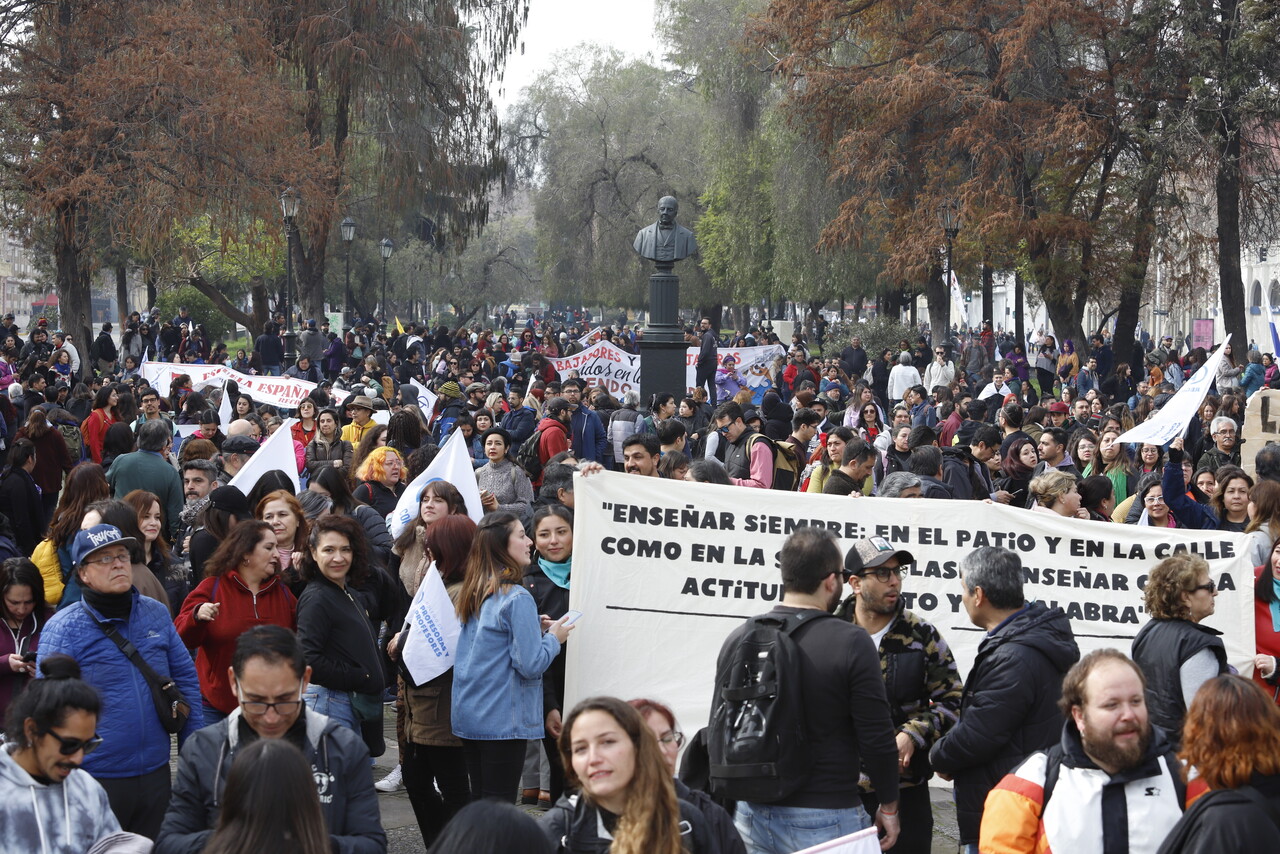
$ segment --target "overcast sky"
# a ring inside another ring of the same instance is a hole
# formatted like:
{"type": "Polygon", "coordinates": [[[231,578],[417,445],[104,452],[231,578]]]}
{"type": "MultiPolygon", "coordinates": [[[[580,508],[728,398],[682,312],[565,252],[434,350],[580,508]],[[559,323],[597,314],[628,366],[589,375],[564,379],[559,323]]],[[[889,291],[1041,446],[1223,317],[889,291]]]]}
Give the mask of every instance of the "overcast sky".
{"type": "Polygon", "coordinates": [[[549,68],[554,54],[585,42],[611,46],[631,56],[639,57],[651,53],[658,58],[658,49],[654,36],[654,0],[623,0],[619,2],[602,2],[598,0],[531,0],[528,22],[521,34],[525,47],[523,55],[518,50],[508,58],[502,92],[493,91],[500,116],[507,106],[518,99],[520,90],[531,83],[543,71],[549,68]]]}

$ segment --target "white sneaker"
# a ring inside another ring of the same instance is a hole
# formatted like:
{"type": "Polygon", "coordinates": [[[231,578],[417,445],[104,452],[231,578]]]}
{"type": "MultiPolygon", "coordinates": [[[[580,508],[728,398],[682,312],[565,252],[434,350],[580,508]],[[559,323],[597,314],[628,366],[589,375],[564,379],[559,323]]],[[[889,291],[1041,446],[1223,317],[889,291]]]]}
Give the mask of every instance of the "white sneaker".
{"type": "Polygon", "coordinates": [[[384,793],[393,793],[403,789],[401,765],[398,765],[381,780],[375,783],[375,789],[384,793]]]}

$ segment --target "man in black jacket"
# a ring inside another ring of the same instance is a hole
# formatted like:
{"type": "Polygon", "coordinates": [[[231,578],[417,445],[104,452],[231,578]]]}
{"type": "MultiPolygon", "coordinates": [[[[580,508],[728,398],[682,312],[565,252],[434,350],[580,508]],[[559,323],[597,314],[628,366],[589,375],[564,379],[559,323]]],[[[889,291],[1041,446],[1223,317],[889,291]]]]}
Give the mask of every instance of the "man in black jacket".
{"type": "Polygon", "coordinates": [[[713,330],[710,318],[705,317],[701,319],[699,331],[699,352],[696,364],[695,387],[706,387],[710,400],[716,401],[717,391],[714,380],[718,365],[718,340],[713,330]]]}
{"type": "Polygon", "coordinates": [[[93,369],[103,376],[114,372],[118,354],[116,346],[111,336],[112,328],[111,323],[104,323],[98,336],[93,343],[90,349],[90,359],[93,369]]]}
{"type": "Polygon", "coordinates": [[[343,724],[307,709],[301,698],[312,674],[296,637],[287,628],[265,624],[248,630],[238,639],[230,673],[240,704],[226,720],[197,731],[183,746],[170,802],[155,848],[156,854],[196,854],[204,850],[218,819],[228,773],[239,748],[260,738],[284,738],[298,747],[311,764],[324,819],[334,852],[345,854],[376,854],[386,851],[387,844],[373,782],[368,749],[358,734],[343,724]]]}
{"type": "Polygon", "coordinates": [[[954,781],[962,852],[976,854],[984,802],[989,791],[1028,754],[1055,745],[1062,731],[1063,717],[1058,708],[1063,677],[1080,656],[1068,619],[1059,607],[1050,609],[1038,602],[1028,604],[1023,597],[1023,566],[1014,551],[986,546],[970,552],[960,562],[962,602],[971,621],[987,632],[965,684],[958,724],[934,745],[928,757],[936,773],[954,781]]]}

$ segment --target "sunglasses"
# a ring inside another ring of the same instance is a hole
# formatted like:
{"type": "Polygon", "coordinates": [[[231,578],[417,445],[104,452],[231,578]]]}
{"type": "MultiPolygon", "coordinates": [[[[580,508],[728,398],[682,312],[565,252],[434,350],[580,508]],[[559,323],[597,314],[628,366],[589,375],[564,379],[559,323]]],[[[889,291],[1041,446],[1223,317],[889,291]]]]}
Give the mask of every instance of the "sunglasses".
{"type": "Polygon", "coordinates": [[[103,743],[103,739],[96,734],[88,740],[64,737],[51,729],[46,731],[42,734],[51,736],[59,742],[59,752],[64,756],[70,756],[81,751],[87,756],[103,743]]]}
{"type": "Polygon", "coordinates": [[[1193,587],[1189,592],[1205,591],[1212,593],[1216,591],[1216,587],[1215,583],[1211,581],[1204,584],[1193,587]]]}

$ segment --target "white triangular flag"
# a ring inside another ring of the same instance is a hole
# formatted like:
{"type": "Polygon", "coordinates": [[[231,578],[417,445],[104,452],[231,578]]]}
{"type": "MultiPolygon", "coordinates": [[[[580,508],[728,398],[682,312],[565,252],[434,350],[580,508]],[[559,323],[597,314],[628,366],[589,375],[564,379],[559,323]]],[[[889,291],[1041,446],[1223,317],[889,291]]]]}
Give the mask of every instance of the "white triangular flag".
{"type": "Polygon", "coordinates": [[[430,425],[434,413],[434,409],[438,396],[434,392],[424,385],[411,377],[410,381],[416,392],[417,396],[417,403],[420,410],[426,423],[430,425]]]}
{"type": "Polygon", "coordinates": [[[394,510],[388,517],[388,527],[393,538],[398,537],[417,513],[422,490],[430,482],[440,480],[448,482],[458,489],[464,500],[470,517],[478,522],[483,517],[484,513],[470,455],[467,450],[466,440],[460,430],[452,433],[430,465],[409,484],[400,498],[394,510]]]}
{"type": "Polygon", "coordinates": [[[453,667],[455,648],[461,628],[454,605],[434,563],[428,568],[411,604],[405,621],[410,630],[401,650],[404,663],[419,686],[453,667]]]}
{"type": "Polygon", "coordinates": [[[247,496],[262,476],[268,471],[279,470],[286,474],[292,482],[295,493],[301,490],[297,467],[297,460],[294,449],[291,428],[297,419],[284,419],[280,427],[259,448],[249,459],[239,472],[232,478],[228,485],[234,486],[247,496]]]}
{"type": "Polygon", "coordinates": [[[222,429],[228,427],[233,419],[233,410],[227,388],[229,380],[224,381],[221,399],[218,411],[219,422],[222,429]]]}

